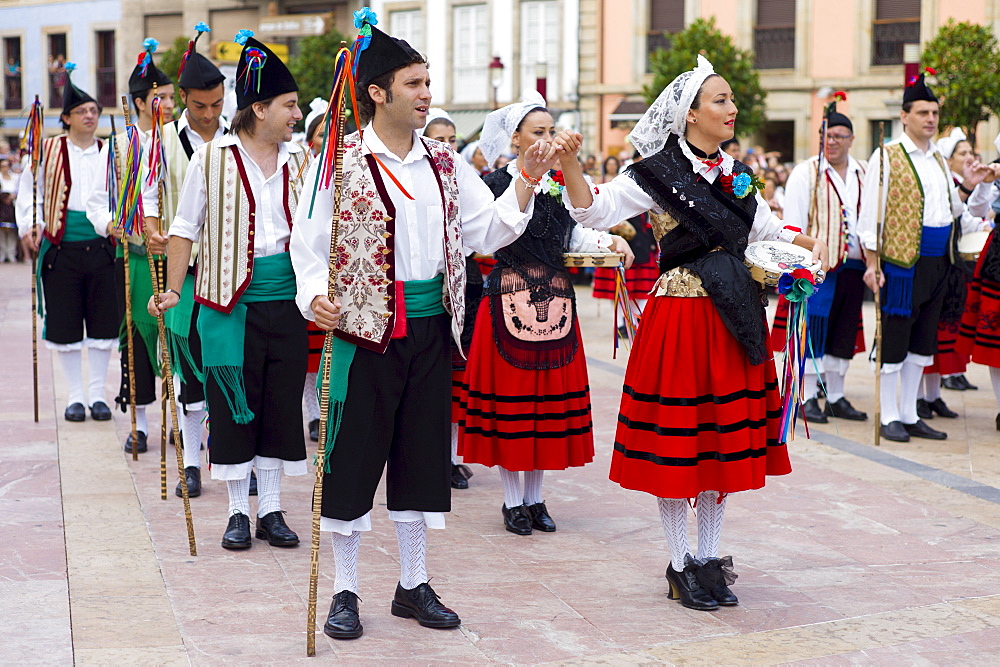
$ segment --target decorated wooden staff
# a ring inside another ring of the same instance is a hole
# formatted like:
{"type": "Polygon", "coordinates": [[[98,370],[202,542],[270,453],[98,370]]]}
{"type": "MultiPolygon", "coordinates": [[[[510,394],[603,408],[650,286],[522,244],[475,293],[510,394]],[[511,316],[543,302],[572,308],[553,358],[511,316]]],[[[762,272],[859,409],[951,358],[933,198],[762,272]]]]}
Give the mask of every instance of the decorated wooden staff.
{"type": "MultiPolygon", "coordinates": [[[[880,447],[881,415],[881,397],[882,353],[882,330],[881,289],[876,289],[874,293],[875,315],[875,390],[874,445],[880,447]]],[[[884,222],[884,208],[882,201],[884,182],[884,122],[879,122],[879,186],[877,202],[878,213],[876,235],[876,286],[881,279],[881,260],[882,238],[884,222]]]]}
{"type": "MultiPolygon", "coordinates": [[[[166,334],[165,320],[159,309],[161,289],[155,262],[151,259],[149,266],[153,288],[153,296],[157,311],[157,322],[162,368],[163,383],[169,403],[172,428],[189,544],[189,554],[196,557],[197,553],[187,482],[184,468],[179,425],[170,358],[166,334]]],[[[161,139],[162,135],[163,116],[159,98],[154,94],[152,104],[153,127],[150,143],[150,158],[147,184],[157,183],[159,211],[159,230],[163,229],[162,211],[163,207],[163,183],[166,167],[161,139]]],[[[165,472],[165,458],[166,438],[164,434],[161,457],[162,483],[162,492],[165,498],[166,491],[165,472]]],[[[147,231],[147,249],[149,239],[147,231]]]]}
{"type": "MultiPolygon", "coordinates": [[[[36,229],[38,223],[37,216],[37,200],[38,166],[41,156],[43,127],[42,123],[43,109],[37,94],[30,110],[21,148],[29,154],[32,173],[32,230],[36,229]]],[[[31,257],[32,274],[31,281],[32,358],[33,362],[33,394],[34,422],[39,422],[38,373],[37,323],[37,264],[36,257],[31,257]]]]}
{"type": "MultiPolygon", "coordinates": [[[[329,187],[331,172],[333,176],[334,198],[334,210],[332,226],[327,297],[332,301],[336,298],[336,256],[339,236],[341,192],[343,169],[344,135],[346,94],[349,89],[356,111],[357,105],[354,96],[354,82],[352,74],[352,54],[343,41],[338,53],[332,95],[324,121],[325,131],[324,147],[318,159],[323,160],[322,168],[317,171],[317,178],[313,186],[313,196],[319,187],[329,187]]],[[[320,413],[319,438],[315,460],[316,472],[312,503],[313,510],[307,621],[307,656],[315,656],[315,640],[323,477],[328,465],[328,457],[333,445],[330,426],[330,371],[334,336],[332,331],[327,331],[324,340],[320,381],[320,413]]]]}
{"type": "MultiPolygon", "coordinates": [[[[162,144],[162,111],[157,93],[158,86],[154,81],[151,108],[153,119],[150,142],[147,184],[157,183],[159,230],[163,230],[163,217],[162,213],[163,199],[163,181],[165,162],[165,156],[162,144]]],[[[167,448],[167,427],[168,423],[166,375],[163,371],[164,364],[161,360],[161,377],[163,381],[161,388],[161,435],[160,466],[161,500],[167,500],[166,452],[167,448]]],[[[148,262],[153,293],[158,294],[162,291],[159,270],[159,263],[150,251],[148,262]]]]}
{"type": "MultiPolygon", "coordinates": [[[[122,105],[126,128],[126,137],[127,145],[124,159],[120,158],[117,144],[113,145],[114,152],[109,151],[109,155],[114,162],[114,168],[118,178],[117,206],[115,210],[115,229],[119,232],[123,249],[124,271],[124,289],[125,293],[127,360],[129,383],[129,405],[133,462],[138,460],[138,441],[136,417],[136,385],[134,361],[133,327],[131,303],[130,262],[129,236],[135,231],[141,232],[141,199],[139,189],[141,161],[141,147],[138,128],[130,123],[130,114],[126,95],[122,97],[122,105]]],[[[114,118],[112,114],[112,137],[115,133],[114,118]]]]}

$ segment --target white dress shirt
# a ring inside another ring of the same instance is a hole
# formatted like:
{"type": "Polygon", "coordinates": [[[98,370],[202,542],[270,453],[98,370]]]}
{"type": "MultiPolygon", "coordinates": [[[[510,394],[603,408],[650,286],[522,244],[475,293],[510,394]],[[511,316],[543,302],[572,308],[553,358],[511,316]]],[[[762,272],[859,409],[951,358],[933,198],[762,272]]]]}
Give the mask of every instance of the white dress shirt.
{"type": "MultiPolygon", "coordinates": [[[[80,148],[67,136],[67,143],[70,173],[72,181],[68,199],[68,209],[81,212],[85,211],[88,198],[98,187],[105,191],[105,209],[107,205],[106,190],[103,182],[106,175],[106,153],[99,149],[96,139],[88,148],[80,148]]],[[[16,201],[16,219],[20,236],[27,235],[33,223],[32,210],[32,174],[29,156],[24,157],[16,201]]],[[[37,167],[39,172],[37,196],[37,223],[44,226],[43,205],[45,188],[44,177],[45,163],[41,159],[37,167]]],[[[95,224],[95,231],[106,237],[106,231],[97,229],[95,224]]]]}
{"type": "MultiPolygon", "coordinates": [[[[218,140],[218,146],[236,146],[242,156],[247,178],[255,203],[255,232],[253,240],[254,257],[263,257],[285,252],[290,238],[290,223],[285,214],[283,166],[289,161],[289,154],[301,152],[302,148],[298,144],[287,142],[278,145],[277,169],[271,176],[265,177],[262,171],[247,152],[236,134],[227,134],[218,140]]],[[[181,191],[175,216],[169,228],[169,235],[188,239],[194,242],[198,241],[205,222],[208,199],[205,184],[203,146],[196,151],[190,162],[181,191]]],[[[289,174],[293,179],[297,174],[289,174]]]]}
{"type": "MultiPolygon", "coordinates": [[[[936,144],[931,142],[927,151],[920,150],[909,136],[904,133],[901,137],[887,145],[899,144],[903,146],[913,164],[924,194],[923,225],[930,227],[941,227],[950,225],[955,218],[962,217],[962,232],[967,233],[977,231],[978,223],[971,223],[976,217],[986,217],[990,208],[992,183],[980,183],[963,205],[946,163],[943,171],[938,158],[940,152],[936,144]],[[967,209],[972,216],[962,216],[967,209]]],[[[881,196],[879,201],[879,174],[880,156],[877,148],[869,161],[863,189],[861,211],[857,228],[859,238],[863,247],[873,251],[877,249],[877,223],[880,211],[884,213],[891,173],[888,156],[881,162],[884,172],[881,196]]]]}
{"type": "MultiPolygon", "coordinates": [[[[394,278],[400,281],[432,279],[445,271],[444,237],[444,214],[440,191],[428,154],[418,134],[414,132],[411,150],[402,159],[390,152],[370,125],[364,132],[363,154],[374,153],[415,199],[407,199],[385,173],[381,174],[396,213],[394,243],[394,278]]],[[[495,199],[491,190],[468,164],[455,155],[463,244],[465,248],[484,254],[489,254],[513,242],[523,233],[533,212],[533,197],[523,213],[519,208],[513,182],[500,198],[495,199]]],[[[314,160],[305,177],[302,201],[297,209],[290,248],[298,286],[296,301],[305,318],[314,320],[311,303],[316,296],[328,294],[329,254],[333,208],[333,188],[317,191],[314,205],[310,201],[320,161],[314,160]]]]}
{"type": "MultiPolygon", "coordinates": [[[[205,144],[206,142],[199,133],[191,128],[187,109],[185,109],[181,115],[177,122],[177,130],[179,135],[183,134],[186,135],[192,148],[196,149],[205,144]]],[[[218,127],[212,139],[216,139],[226,134],[228,127],[228,122],[224,117],[220,117],[218,127]]]]}
{"type": "MultiPolygon", "coordinates": [[[[114,217],[109,208],[109,202],[107,186],[107,175],[108,155],[110,148],[110,141],[105,141],[100,153],[101,166],[100,171],[100,178],[95,182],[94,186],[85,202],[85,209],[88,218],[93,225],[96,232],[103,237],[108,236],[107,227],[114,217]]],[[[150,132],[140,130],[140,143],[144,162],[146,158],[146,149],[149,142],[150,132]]],[[[123,151],[127,150],[127,143],[116,138],[116,149],[123,160],[124,158],[123,151]]]]}
{"type": "MultiPolygon", "coordinates": [[[[567,204],[574,219],[589,228],[607,230],[621,222],[646,211],[663,212],[653,199],[628,174],[620,174],[611,181],[597,186],[592,205],[587,208],[574,208],[567,204]]],[[[761,194],[755,194],[757,204],[748,242],[775,240],[790,242],[798,235],[798,231],[784,228],[782,220],[773,214],[761,194]]],[[[691,163],[693,171],[712,184],[722,174],[731,174],[734,162],[732,157],[724,153],[722,165],[710,167],[693,154],[685,141],[681,138],[680,143],[682,151],[691,163]]],[[[568,195],[564,194],[564,201],[568,201],[568,195]]]]}
{"type": "MultiPolygon", "coordinates": [[[[784,224],[797,226],[807,234],[809,216],[816,179],[816,163],[819,156],[814,156],[794,167],[786,183],[783,213],[784,224]]],[[[824,158],[825,171],[845,207],[848,230],[848,257],[852,259],[862,259],[862,253],[857,237],[857,223],[861,192],[861,181],[864,177],[864,170],[861,163],[849,155],[845,180],[824,158]]],[[[840,251],[835,248],[830,248],[831,256],[840,251]]]]}

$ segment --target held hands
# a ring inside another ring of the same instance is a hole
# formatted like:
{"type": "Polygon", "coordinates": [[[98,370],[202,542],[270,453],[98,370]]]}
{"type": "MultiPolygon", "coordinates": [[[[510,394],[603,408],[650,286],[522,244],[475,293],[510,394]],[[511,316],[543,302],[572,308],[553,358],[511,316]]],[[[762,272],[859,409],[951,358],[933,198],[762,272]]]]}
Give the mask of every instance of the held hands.
{"type": "Polygon", "coordinates": [[[170,291],[159,294],[159,308],[157,308],[156,301],[156,295],[151,296],[147,304],[147,311],[151,316],[158,317],[166,313],[166,311],[178,304],[179,300],[179,296],[173,292],[170,291]]]}
{"type": "Polygon", "coordinates": [[[341,318],[342,303],[338,297],[332,303],[329,298],[322,295],[318,295],[312,300],[311,307],[315,316],[315,322],[318,327],[327,331],[335,329],[338,325],[341,318]]]}
{"type": "Polygon", "coordinates": [[[996,168],[990,164],[985,164],[977,160],[972,160],[966,164],[963,170],[963,184],[967,187],[972,188],[982,182],[989,183],[993,182],[998,176],[996,168]]]}
{"type": "Polygon", "coordinates": [[[575,163],[578,155],[582,147],[582,134],[565,130],[561,130],[558,134],[554,142],[562,148],[562,152],[560,156],[560,165],[565,169],[566,165],[572,162],[575,163]]]}
{"type": "Polygon", "coordinates": [[[611,252],[620,253],[624,254],[624,268],[627,269],[631,267],[635,259],[633,251],[626,240],[620,236],[613,236],[612,244],[610,248],[611,252]]]}
{"type": "Polygon", "coordinates": [[[524,154],[524,169],[528,176],[534,179],[540,179],[559,162],[559,157],[562,149],[557,142],[548,142],[543,140],[535,142],[524,154]]]}

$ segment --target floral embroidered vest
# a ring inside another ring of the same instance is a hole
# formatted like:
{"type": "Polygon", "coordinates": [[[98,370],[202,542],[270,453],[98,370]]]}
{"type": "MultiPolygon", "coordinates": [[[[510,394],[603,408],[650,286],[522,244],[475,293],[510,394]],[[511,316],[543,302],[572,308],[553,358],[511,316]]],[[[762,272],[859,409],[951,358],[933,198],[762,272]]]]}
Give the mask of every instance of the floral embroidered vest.
{"type": "MultiPolygon", "coordinates": [[[[42,150],[43,178],[45,196],[42,208],[44,223],[44,234],[50,242],[57,244],[61,241],[65,228],[70,190],[72,186],[72,179],[66,134],[43,140],[42,150]]],[[[102,146],[102,142],[97,140],[98,151],[102,146]]]]}
{"type": "MultiPolygon", "coordinates": [[[[363,153],[359,135],[355,133],[345,138],[344,147],[342,193],[335,255],[336,291],[347,314],[341,318],[336,336],[364,348],[383,353],[387,347],[395,325],[397,309],[397,292],[395,275],[394,236],[396,232],[396,211],[386,188],[396,186],[387,182],[373,157],[363,153]]],[[[462,242],[459,196],[454,151],[448,146],[439,142],[424,140],[438,186],[443,210],[444,250],[446,270],[442,296],[445,309],[451,314],[453,339],[460,342],[464,312],[465,264],[462,242]]]]}
{"type": "MultiPolygon", "coordinates": [[[[201,235],[201,243],[195,289],[195,301],[225,313],[230,313],[251,281],[253,268],[256,203],[238,147],[234,145],[220,146],[217,139],[207,145],[203,155],[207,198],[206,220],[201,235]]],[[[283,167],[284,191],[283,200],[286,218],[290,227],[297,207],[302,180],[300,175],[302,163],[306,158],[303,151],[289,152],[287,161],[283,167]]]]}
{"type": "MultiPolygon", "coordinates": [[[[881,254],[883,260],[905,268],[912,267],[919,258],[923,226],[924,194],[922,185],[907,152],[901,144],[891,144],[885,147],[890,176],[886,196],[886,203],[881,254]]],[[[940,153],[934,153],[942,170],[942,176],[949,186],[946,191],[950,194],[951,176],[940,153]]]]}

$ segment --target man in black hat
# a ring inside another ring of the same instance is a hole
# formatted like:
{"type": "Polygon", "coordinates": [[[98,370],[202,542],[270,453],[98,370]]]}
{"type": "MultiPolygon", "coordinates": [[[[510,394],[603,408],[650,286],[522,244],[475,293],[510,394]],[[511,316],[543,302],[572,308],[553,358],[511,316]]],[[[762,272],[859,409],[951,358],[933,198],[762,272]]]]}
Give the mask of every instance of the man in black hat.
{"type": "MultiPolygon", "coordinates": [[[[301,394],[307,363],[306,325],[294,302],[295,280],[287,248],[293,216],[298,202],[302,169],[307,157],[301,146],[291,142],[292,127],[303,117],[297,106],[297,84],[281,60],[247,31],[239,31],[237,42],[244,45],[235,75],[238,109],[231,123],[231,132],[198,148],[191,159],[169,231],[167,292],[160,295],[160,313],[178,306],[190,262],[193,242],[201,241],[193,298],[200,306],[197,321],[211,430],[212,477],[227,482],[230,504],[229,521],[221,543],[225,549],[242,549],[251,547],[249,493],[251,471],[256,467],[259,488],[256,537],[279,547],[297,546],[299,538],[285,523],[280,506],[281,475],[306,474],[306,455],[302,422],[301,394]]],[[[148,310],[157,312],[152,298],[148,310]]]]}
{"type": "Polygon", "coordinates": [[[822,163],[817,182],[817,165],[821,157],[814,156],[795,167],[787,181],[784,205],[785,224],[799,224],[804,233],[824,241],[830,249],[830,271],[808,303],[811,342],[803,385],[808,397],[804,405],[805,418],[811,423],[826,423],[829,416],[860,421],[867,419],[867,414],[854,408],[844,394],[845,373],[854,354],[864,292],[863,274],[866,267],[856,229],[866,165],[849,155],[854,139],[852,122],[847,116],[836,111],[836,99],[825,110],[826,126],[822,163]],[[825,373],[827,402],[825,410],[820,408],[816,391],[818,373],[825,373]]]}
{"type": "MultiPolygon", "coordinates": [[[[170,221],[174,216],[189,162],[198,147],[225,134],[228,124],[222,116],[225,77],[215,65],[195,49],[201,35],[211,31],[206,24],[199,22],[195,27],[197,33],[183,56],[178,78],[181,98],[186,107],[179,118],[164,125],[162,143],[167,167],[163,184],[163,213],[159,215],[159,201],[157,184],[147,187],[142,195],[147,226],[157,243],[165,243],[170,221]]],[[[183,307],[171,310],[166,318],[167,335],[170,345],[172,366],[182,383],[178,397],[182,414],[181,427],[185,473],[189,497],[198,497],[201,493],[200,453],[206,412],[204,391],[202,382],[200,341],[196,326],[199,306],[194,301],[195,252],[181,291],[183,307]]],[[[181,486],[179,482],[174,493],[181,497],[181,486]]]]}
{"type": "MultiPolygon", "coordinates": [[[[323,489],[321,529],[332,534],[336,567],[335,594],[323,632],[339,640],[360,637],[363,631],[358,614],[357,562],[361,532],[371,530],[370,514],[377,485],[386,467],[387,506],[395,525],[402,571],[390,609],[394,616],[414,618],[425,627],[452,628],[461,623],[457,614],[443,605],[428,583],[425,560],[427,528],[444,528],[444,513],[450,510],[450,336],[459,344],[464,313],[465,261],[463,247],[488,254],[514,241],[524,230],[532,214],[534,186],[556,160],[556,148],[540,140],[526,156],[526,169],[498,199],[449,145],[420,137],[431,102],[427,61],[405,42],[378,31],[374,14],[367,7],[354,15],[359,30],[356,90],[364,131],[344,138],[342,192],[352,193],[340,201],[335,301],[327,299],[334,189],[319,190],[313,202],[304,201],[295,220],[291,247],[298,285],[297,301],[302,313],[322,328],[336,332],[330,382],[330,429],[326,449],[330,454],[323,489]]],[[[308,192],[318,174],[320,159],[305,177],[308,192]]]]}
{"type": "MultiPolygon", "coordinates": [[[[134,445],[140,454],[147,451],[148,422],[145,408],[156,401],[156,377],[159,373],[158,358],[158,334],[156,321],[145,312],[145,305],[152,292],[149,277],[148,251],[161,256],[165,251],[164,243],[152,239],[148,250],[141,235],[130,236],[130,281],[132,312],[133,365],[135,380],[135,410],[137,442],[133,444],[131,433],[124,444],[125,451],[131,453],[134,445]]],[[[173,112],[173,84],[169,77],[156,67],[153,59],[158,43],[151,38],[144,41],[144,51],[139,54],[138,62],[129,78],[129,92],[135,113],[132,119],[139,130],[144,159],[153,124],[152,103],[154,96],[159,98],[164,118],[171,119],[173,112]]],[[[87,205],[87,215],[91,222],[106,235],[112,235],[114,222],[109,208],[106,181],[93,191],[87,205]]],[[[121,382],[119,395],[114,399],[125,413],[130,402],[128,337],[123,330],[120,343],[121,382]]],[[[116,254],[117,291],[121,321],[126,317],[124,248],[118,243],[116,254]]],[[[119,173],[123,173],[127,143],[126,132],[121,132],[116,137],[119,173]]],[[[106,166],[111,142],[102,149],[102,158],[106,166]]]]}
{"type": "Polygon", "coordinates": [[[23,166],[16,204],[17,222],[25,252],[38,252],[38,275],[41,281],[44,322],[43,336],[49,349],[57,350],[68,389],[68,405],[64,416],[67,421],[84,421],[89,403],[92,418],[99,421],[111,420],[112,414],[103,396],[109,361],[118,337],[119,320],[115,301],[109,296],[114,290],[114,251],[109,241],[96,231],[84,212],[87,198],[103,179],[105,171],[100,155],[101,142],[94,138],[101,110],[92,97],[72,84],[71,75],[76,66],[67,62],[67,79],[64,90],[61,120],[65,134],[44,140],[39,165],[37,227],[32,216],[32,173],[28,156],[23,166]],[[89,384],[85,391],[82,376],[82,348],[88,347],[89,367],[89,384]]]}
{"type": "Polygon", "coordinates": [[[865,252],[867,266],[863,281],[874,291],[884,286],[881,296],[883,321],[882,334],[881,426],[881,436],[889,440],[906,442],[912,437],[944,440],[948,435],[930,427],[917,416],[917,396],[924,367],[932,364],[937,345],[937,331],[951,260],[955,220],[961,216],[965,201],[973,216],[985,216],[989,206],[989,185],[977,186],[995,179],[989,166],[976,161],[966,167],[963,184],[955,185],[944,159],[933,140],[938,131],[939,103],[921,73],[906,85],[900,117],[904,130],[902,137],[887,144],[881,162],[878,148],[872,155],[863,188],[858,235],[865,252]],[[877,226],[880,215],[884,215],[880,247],[877,226]],[[883,186],[879,186],[879,171],[883,172],[883,186]],[[881,259],[875,251],[881,247],[881,259]]]}

